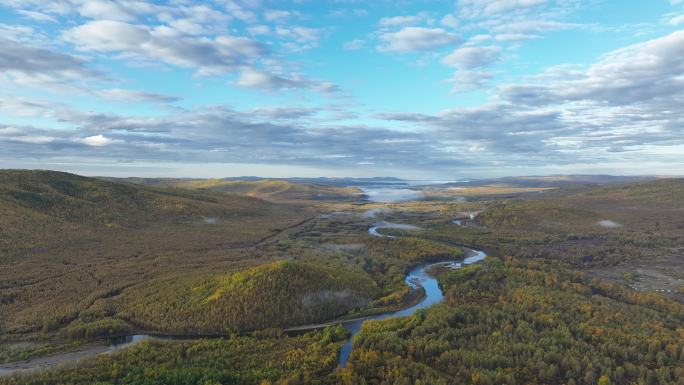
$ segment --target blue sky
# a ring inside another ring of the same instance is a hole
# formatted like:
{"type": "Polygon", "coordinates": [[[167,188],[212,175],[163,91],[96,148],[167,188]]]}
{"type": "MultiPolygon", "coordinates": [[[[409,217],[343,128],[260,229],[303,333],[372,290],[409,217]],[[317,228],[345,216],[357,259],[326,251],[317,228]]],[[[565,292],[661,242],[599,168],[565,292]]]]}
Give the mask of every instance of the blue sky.
{"type": "Polygon", "coordinates": [[[431,179],[565,173],[680,174],[684,167],[684,1],[680,0],[467,0],[447,1],[269,0],[159,1],[124,0],[0,0],[0,167],[45,168],[100,175],[181,176],[213,177],[247,175],[274,176],[391,176],[431,179]]]}

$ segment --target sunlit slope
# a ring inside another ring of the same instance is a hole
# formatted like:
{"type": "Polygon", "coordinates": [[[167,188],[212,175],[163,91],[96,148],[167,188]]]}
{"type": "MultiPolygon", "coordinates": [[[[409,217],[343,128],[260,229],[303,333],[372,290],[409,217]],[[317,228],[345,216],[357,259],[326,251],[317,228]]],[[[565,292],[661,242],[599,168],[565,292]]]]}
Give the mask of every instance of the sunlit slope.
{"type": "Polygon", "coordinates": [[[154,186],[175,187],[179,188],[238,194],[256,197],[271,201],[351,201],[359,199],[362,195],[362,191],[352,187],[342,187],[308,183],[302,183],[273,179],[242,180],[224,179],[164,179],[130,178],[125,181],[154,186]]]}
{"type": "Polygon", "coordinates": [[[584,265],[610,265],[632,260],[651,261],[680,255],[684,249],[684,179],[663,179],[647,182],[568,190],[562,189],[539,196],[522,199],[500,201],[478,215],[469,228],[461,229],[458,233],[445,235],[458,238],[462,241],[479,244],[499,256],[512,255],[523,257],[533,257],[556,258],[584,265]]]}
{"type": "Polygon", "coordinates": [[[562,190],[532,199],[508,202],[483,212],[477,219],[480,224],[495,227],[515,227],[534,229],[585,230],[590,227],[596,230],[610,228],[614,231],[634,229],[676,228],[683,223],[678,222],[684,208],[684,179],[664,179],[647,182],[585,189],[578,192],[566,193],[562,190]]]}
{"type": "Polygon", "coordinates": [[[255,247],[271,237],[312,217],[312,212],[254,198],[228,194],[150,187],[102,180],[55,172],[0,170],[0,339],[4,333],[45,332],[58,331],[86,314],[94,313],[99,318],[113,316],[112,311],[97,304],[126,290],[134,290],[139,283],[179,274],[196,275],[200,271],[233,272],[274,259],[254,251],[255,247]]]}
{"type": "Polygon", "coordinates": [[[207,275],[201,278],[175,278],[152,281],[128,292],[116,301],[116,307],[121,309],[119,316],[144,329],[178,333],[210,334],[299,325],[327,320],[342,315],[355,308],[364,306],[380,294],[378,287],[366,274],[343,268],[333,268],[305,263],[288,261],[278,261],[236,273],[207,275]]]}

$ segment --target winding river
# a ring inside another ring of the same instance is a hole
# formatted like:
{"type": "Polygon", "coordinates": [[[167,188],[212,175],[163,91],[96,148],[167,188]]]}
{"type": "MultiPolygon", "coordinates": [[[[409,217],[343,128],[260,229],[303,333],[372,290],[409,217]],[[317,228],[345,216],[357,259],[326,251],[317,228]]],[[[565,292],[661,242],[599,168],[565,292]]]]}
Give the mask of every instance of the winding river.
{"type": "Polygon", "coordinates": [[[342,324],[352,335],[345,344],[340,352],[339,363],[339,367],[345,367],[350,356],[352,348],[353,338],[360,331],[362,323],[368,320],[382,320],[397,317],[403,317],[411,315],[420,309],[426,308],[442,301],[444,296],[436,278],[429,275],[426,270],[435,265],[446,265],[451,268],[455,269],[460,268],[463,264],[468,265],[484,260],[486,256],[485,252],[469,249],[464,249],[469,256],[462,261],[451,261],[428,264],[422,264],[412,269],[406,277],[405,282],[414,289],[421,287],[425,290],[425,295],[422,300],[413,306],[396,311],[385,313],[347,322],[342,324]]]}
{"type": "MultiPolygon", "coordinates": [[[[303,326],[286,329],[286,332],[299,333],[331,325],[340,324],[352,334],[342,348],[339,357],[339,367],[345,367],[351,354],[353,337],[358,334],[363,323],[368,320],[380,320],[411,315],[420,309],[426,308],[442,301],[444,296],[436,278],[431,276],[427,272],[430,267],[437,265],[446,265],[451,268],[455,269],[484,260],[486,254],[482,251],[464,248],[467,257],[461,261],[445,261],[437,263],[428,263],[419,265],[413,268],[405,278],[405,282],[414,289],[418,289],[422,287],[425,291],[425,296],[417,303],[409,307],[399,310],[347,321],[335,321],[323,324],[303,326]]],[[[0,365],[0,377],[10,375],[16,372],[33,371],[51,368],[72,363],[101,354],[109,354],[115,352],[151,338],[169,340],[192,340],[198,338],[187,336],[159,336],[144,334],[138,334],[119,338],[111,341],[111,345],[97,345],[85,350],[35,358],[30,360],[0,365]]],[[[393,236],[382,234],[376,230],[383,228],[393,228],[405,230],[417,230],[417,226],[385,222],[381,222],[369,228],[369,233],[374,236],[393,238],[393,236]]]]}

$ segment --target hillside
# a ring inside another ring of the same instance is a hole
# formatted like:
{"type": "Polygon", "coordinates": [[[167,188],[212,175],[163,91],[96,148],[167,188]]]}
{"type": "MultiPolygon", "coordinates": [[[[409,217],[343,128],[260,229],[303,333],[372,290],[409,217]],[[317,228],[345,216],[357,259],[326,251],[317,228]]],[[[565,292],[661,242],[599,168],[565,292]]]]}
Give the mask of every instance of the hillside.
{"type": "MultiPolygon", "coordinates": [[[[131,230],[148,230],[166,228],[167,231],[153,231],[155,237],[168,233],[174,233],[174,229],[185,228],[188,235],[199,236],[190,242],[203,240],[218,228],[224,228],[223,242],[229,240],[234,229],[228,229],[230,224],[245,220],[252,221],[263,218],[276,225],[280,221],[297,220],[302,216],[290,208],[248,197],[177,189],[162,189],[123,183],[111,182],[64,173],[45,171],[2,170],[0,174],[0,254],[40,249],[49,249],[69,242],[80,241],[99,236],[110,236],[131,230]],[[203,227],[201,232],[196,231],[198,227],[203,227]]],[[[251,235],[237,233],[234,242],[252,241],[268,234],[268,228],[261,232],[257,226],[251,235]]]]}
{"type": "Polygon", "coordinates": [[[577,191],[558,190],[532,199],[505,202],[484,212],[478,217],[476,222],[488,227],[501,227],[553,232],[585,232],[589,230],[596,232],[626,233],[633,232],[643,233],[648,231],[675,232],[682,229],[684,222],[681,218],[684,199],[684,179],[662,179],[654,181],[615,186],[605,186],[577,191]]]}
{"type": "Polygon", "coordinates": [[[589,271],[593,274],[645,291],[659,290],[678,295],[684,287],[684,276],[678,272],[684,267],[684,201],[684,179],[659,179],[651,181],[626,184],[567,189],[563,188],[532,197],[495,201],[472,221],[455,233],[452,226],[444,226],[429,237],[440,240],[451,240],[483,246],[491,253],[502,257],[512,255],[525,258],[544,258],[558,260],[589,271]]]}
{"type": "Polygon", "coordinates": [[[507,177],[488,179],[478,179],[459,182],[447,183],[446,186],[475,187],[491,185],[507,185],[512,187],[525,188],[551,188],[581,186],[600,186],[621,185],[656,180],[658,177],[648,176],[625,176],[603,175],[552,175],[548,176],[529,176],[507,177]]]}
{"type": "Polygon", "coordinates": [[[176,189],[164,189],[102,180],[55,172],[0,170],[0,340],[7,333],[50,333],[58,331],[83,314],[99,319],[111,316],[109,309],[89,308],[97,302],[135,288],[139,283],[182,273],[192,277],[202,271],[234,272],[275,258],[252,250],[261,242],[311,218],[316,213],[250,197],[176,189]]]}
{"type": "Polygon", "coordinates": [[[312,183],[296,182],[279,179],[252,179],[246,180],[224,179],[177,179],[155,178],[128,178],[124,181],[151,186],[166,187],[173,187],[186,189],[239,194],[276,202],[319,201],[356,201],[362,197],[362,191],[353,187],[344,187],[312,183]]]}
{"type": "Polygon", "coordinates": [[[155,330],[173,333],[214,334],[301,325],[323,321],[343,315],[353,309],[367,305],[381,293],[376,284],[365,274],[342,268],[329,268],[306,263],[287,261],[279,261],[243,271],[227,274],[214,274],[201,278],[186,278],[180,277],[152,281],[118,298],[113,306],[122,311],[117,315],[147,330],[155,330]]]}
{"type": "Polygon", "coordinates": [[[363,383],[413,384],[417,383],[436,384],[550,384],[681,384],[684,377],[684,360],[681,325],[684,320],[684,305],[653,294],[635,293],[622,287],[588,279],[577,272],[568,271],[540,261],[517,261],[510,259],[504,262],[490,259],[485,265],[445,273],[439,278],[446,291],[446,302],[410,317],[363,323],[347,368],[337,373],[338,383],[348,385],[363,383]]]}

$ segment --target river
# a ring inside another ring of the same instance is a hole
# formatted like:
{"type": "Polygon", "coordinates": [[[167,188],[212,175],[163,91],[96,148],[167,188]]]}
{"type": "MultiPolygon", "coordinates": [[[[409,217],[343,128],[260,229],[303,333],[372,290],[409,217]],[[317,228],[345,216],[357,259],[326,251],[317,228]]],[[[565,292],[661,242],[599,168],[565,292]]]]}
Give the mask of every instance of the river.
{"type": "Polygon", "coordinates": [[[462,261],[451,261],[429,264],[422,264],[412,269],[406,277],[405,282],[415,289],[422,287],[425,291],[425,296],[421,301],[410,307],[396,311],[381,314],[358,320],[351,321],[342,324],[352,335],[343,347],[340,353],[339,362],[339,367],[345,367],[351,353],[353,342],[353,337],[360,331],[362,323],[368,320],[382,320],[397,317],[403,317],[411,315],[420,309],[426,308],[442,301],[444,296],[436,278],[429,275],[426,271],[432,266],[446,264],[451,268],[455,269],[460,268],[463,264],[468,265],[484,260],[486,256],[485,252],[469,249],[464,249],[469,256],[462,261]]]}
{"type": "Polygon", "coordinates": [[[380,229],[386,228],[389,229],[412,230],[416,230],[420,229],[416,226],[405,224],[393,223],[384,221],[375,224],[374,226],[370,227],[368,231],[371,235],[379,237],[396,238],[393,236],[383,234],[377,231],[380,229]]]}
{"type": "MultiPolygon", "coordinates": [[[[455,269],[460,268],[463,264],[467,265],[482,261],[486,256],[485,252],[464,248],[467,257],[461,261],[448,261],[422,264],[413,268],[405,278],[405,283],[415,289],[422,287],[425,291],[425,296],[417,303],[409,307],[396,311],[384,313],[350,321],[332,322],[325,324],[297,327],[288,329],[288,331],[299,332],[316,329],[329,325],[340,324],[351,333],[351,336],[342,348],[339,357],[339,367],[345,367],[350,356],[353,344],[353,338],[360,330],[363,323],[368,320],[381,320],[396,317],[402,317],[411,315],[420,309],[426,308],[442,301],[444,296],[436,278],[426,273],[431,266],[442,264],[455,269]]],[[[0,365],[0,377],[10,375],[16,372],[31,371],[46,369],[62,365],[67,365],[100,354],[108,354],[115,352],[151,338],[170,340],[192,340],[198,338],[189,336],[157,336],[145,334],[138,334],[122,337],[114,340],[108,345],[93,346],[85,350],[35,358],[30,360],[0,365]]],[[[381,222],[368,229],[369,233],[375,236],[393,238],[376,231],[381,228],[397,228],[407,230],[414,230],[419,228],[411,225],[381,222]]]]}

